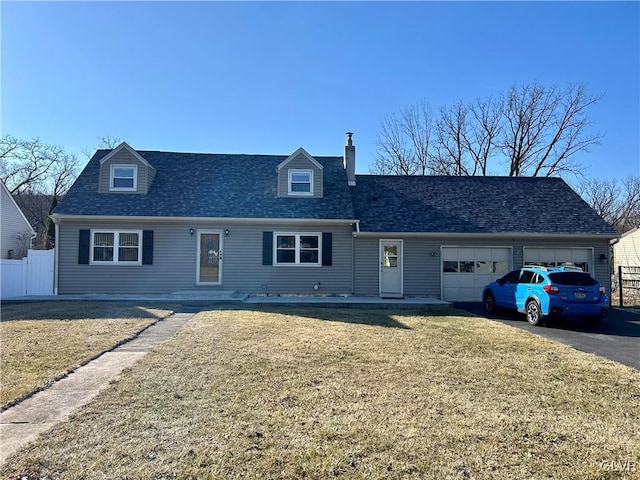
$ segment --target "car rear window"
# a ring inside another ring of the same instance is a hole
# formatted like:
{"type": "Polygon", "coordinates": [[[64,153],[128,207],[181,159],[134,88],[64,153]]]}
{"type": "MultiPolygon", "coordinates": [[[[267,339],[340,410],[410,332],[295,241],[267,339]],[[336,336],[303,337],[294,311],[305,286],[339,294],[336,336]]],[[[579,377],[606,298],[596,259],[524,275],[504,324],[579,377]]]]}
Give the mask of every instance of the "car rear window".
{"type": "Polygon", "coordinates": [[[597,281],[591,277],[588,273],[576,272],[560,272],[556,273],[550,273],[549,276],[552,282],[560,285],[579,286],[592,286],[597,284],[597,281]]]}

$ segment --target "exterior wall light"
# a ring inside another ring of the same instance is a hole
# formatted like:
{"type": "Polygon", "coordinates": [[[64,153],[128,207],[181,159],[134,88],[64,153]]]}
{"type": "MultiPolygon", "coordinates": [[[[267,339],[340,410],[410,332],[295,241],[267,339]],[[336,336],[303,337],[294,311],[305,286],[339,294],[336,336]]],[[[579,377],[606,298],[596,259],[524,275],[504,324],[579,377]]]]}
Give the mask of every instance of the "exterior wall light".
{"type": "Polygon", "coordinates": [[[190,228],[189,232],[192,237],[195,233],[195,232],[194,228],[190,228]]]}
{"type": "Polygon", "coordinates": [[[229,229],[225,229],[224,232],[225,237],[228,237],[230,233],[230,230],[229,229]]]}

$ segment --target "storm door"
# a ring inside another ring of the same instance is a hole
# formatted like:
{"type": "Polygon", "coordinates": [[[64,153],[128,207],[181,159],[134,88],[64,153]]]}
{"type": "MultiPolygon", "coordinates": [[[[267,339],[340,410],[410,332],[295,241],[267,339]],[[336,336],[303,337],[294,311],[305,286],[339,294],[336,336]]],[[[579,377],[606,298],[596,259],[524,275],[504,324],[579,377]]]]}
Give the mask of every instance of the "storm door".
{"type": "Polygon", "coordinates": [[[198,231],[198,258],[196,284],[201,285],[219,285],[222,281],[222,239],[221,232],[213,231],[198,231]]]}
{"type": "Polygon", "coordinates": [[[402,250],[403,244],[402,240],[380,240],[380,279],[379,284],[380,296],[386,298],[403,298],[403,257],[402,250]]]}

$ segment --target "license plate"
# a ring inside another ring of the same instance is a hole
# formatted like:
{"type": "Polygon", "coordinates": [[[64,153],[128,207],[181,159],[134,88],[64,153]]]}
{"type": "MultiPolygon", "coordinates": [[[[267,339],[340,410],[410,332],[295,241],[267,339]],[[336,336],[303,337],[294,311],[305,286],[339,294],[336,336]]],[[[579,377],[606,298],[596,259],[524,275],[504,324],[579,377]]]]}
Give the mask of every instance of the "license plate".
{"type": "Polygon", "coordinates": [[[584,292],[575,292],[575,298],[578,299],[586,299],[586,293],[584,292]]]}

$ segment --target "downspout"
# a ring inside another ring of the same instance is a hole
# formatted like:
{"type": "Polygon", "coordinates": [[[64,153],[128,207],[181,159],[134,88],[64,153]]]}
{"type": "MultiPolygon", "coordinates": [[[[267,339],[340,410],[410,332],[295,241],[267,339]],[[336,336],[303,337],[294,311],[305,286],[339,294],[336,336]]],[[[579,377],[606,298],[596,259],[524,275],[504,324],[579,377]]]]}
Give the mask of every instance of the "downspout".
{"type": "MultiPolygon", "coordinates": [[[[614,261],[613,254],[613,249],[614,245],[620,241],[620,237],[615,237],[617,238],[610,239],[609,243],[608,262],[608,289],[609,307],[613,306],[612,305],[612,286],[613,288],[612,275],[619,274],[615,270],[615,263],[612,267],[612,261],[614,261]]],[[[622,305],[622,287],[620,275],[618,275],[618,285],[620,297],[620,305],[622,305]]],[[[595,264],[595,258],[594,261],[595,264]]]]}
{"type": "Polygon", "coordinates": [[[54,219],[54,229],[55,233],[56,245],[54,251],[54,295],[58,296],[58,283],[59,261],[59,225],[54,219]]]}
{"type": "MultiPolygon", "coordinates": [[[[355,251],[354,253],[355,245],[355,238],[352,231],[352,237],[351,235],[352,240],[351,257],[351,295],[355,295],[355,266],[354,262],[355,258],[355,251]]],[[[353,228],[353,223],[352,225],[352,230],[353,228]]]]}
{"type": "Polygon", "coordinates": [[[355,224],[355,233],[352,232],[352,238],[351,261],[352,269],[351,276],[351,294],[355,296],[355,241],[356,233],[360,232],[359,225],[359,220],[352,224],[352,230],[355,224]]]}

